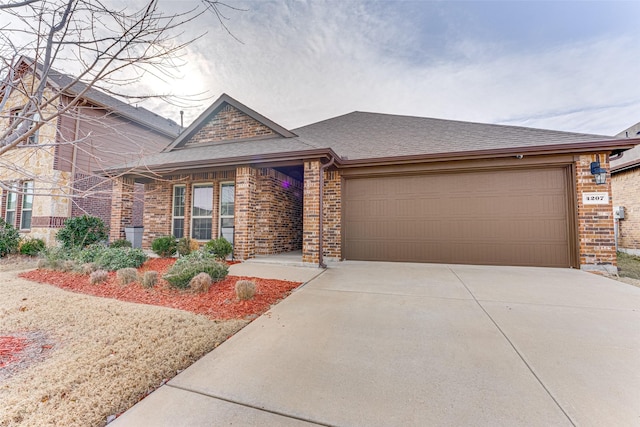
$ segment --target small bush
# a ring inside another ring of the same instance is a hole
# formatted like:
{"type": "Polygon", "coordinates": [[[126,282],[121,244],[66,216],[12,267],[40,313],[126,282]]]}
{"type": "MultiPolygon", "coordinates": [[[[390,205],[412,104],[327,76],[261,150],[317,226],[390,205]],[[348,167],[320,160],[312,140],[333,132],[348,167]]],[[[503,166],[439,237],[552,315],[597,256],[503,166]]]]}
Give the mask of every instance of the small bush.
{"type": "Polygon", "coordinates": [[[88,262],[90,263],[85,263],[80,266],[80,272],[83,274],[90,274],[98,270],[98,266],[97,264],[93,262],[88,262]]]}
{"type": "Polygon", "coordinates": [[[204,272],[198,274],[191,279],[189,283],[189,287],[193,292],[198,293],[204,293],[208,292],[211,286],[212,282],[211,276],[204,272]]]}
{"type": "Polygon", "coordinates": [[[138,276],[137,270],[134,268],[123,268],[116,271],[116,277],[118,282],[121,286],[125,286],[137,280],[138,276]]]}
{"type": "Polygon", "coordinates": [[[110,243],[109,247],[112,248],[132,248],[132,244],[129,240],[123,239],[118,239],[110,243]]]}
{"type": "Polygon", "coordinates": [[[181,256],[185,256],[199,249],[198,243],[194,240],[187,237],[183,237],[177,241],[177,253],[181,256]]]}
{"type": "Polygon", "coordinates": [[[20,254],[30,256],[36,256],[46,249],[46,245],[43,239],[36,238],[31,239],[26,239],[21,242],[19,246],[19,250],[20,254]]]}
{"type": "Polygon", "coordinates": [[[8,223],[6,223],[4,219],[0,218],[0,258],[12,253],[16,252],[18,248],[20,239],[18,231],[15,227],[8,223]]]}
{"type": "Polygon", "coordinates": [[[78,247],[83,248],[89,245],[107,240],[108,236],[108,229],[101,219],[93,216],[83,215],[84,216],[70,218],[65,221],[63,228],[60,229],[56,235],[56,240],[62,243],[63,247],[68,248],[78,247]]]}
{"type": "Polygon", "coordinates": [[[161,257],[169,257],[173,256],[176,252],[177,244],[175,237],[171,236],[163,236],[157,238],[153,240],[152,245],[152,249],[154,253],[161,257]]]}
{"type": "Polygon", "coordinates": [[[189,288],[189,283],[193,277],[202,272],[207,273],[211,277],[212,281],[217,281],[223,279],[228,273],[228,265],[218,262],[212,254],[200,251],[196,251],[184,257],[179,258],[163,277],[171,286],[182,289],[189,288]]]}
{"type": "Polygon", "coordinates": [[[157,282],[158,275],[158,271],[146,271],[142,277],[142,286],[145,288],[153,288],[157,282]]]}
{"type": "Polygon", "coordinates": [[[249,300],[253,298],[255,294],[256,288],[255,282],[247,280],[237,280],[235,287],[236,294],[239,300],[249,300]]]}
{"type": "Polygon", "coordinates": [[[72,259],[62,261],[59,265],[59,270],[65,272],[70,272],[75,271],[78,269],[78,265],[76,261],[72,259]]]}
{"type": "Polygon", "coordinates": [[[84,248],[77,253],[74,257],[77,260],[82,264],[87,263],[92,263],[96,261],[106,250],[108,250],[107,246],[101,243],[95,243],[84,248]]]}
{"type": "Polygon", "coordinates": [[[97,265],[101,268],[109,271],[113,271],[125,268],[139,268],[147,259],[147,257],[141,249],[119,248],[105,248],[95,261],[97,265]]]}
{"type": "Polygon", "coordinates": [[[203,250],[212,254],[219,259],[224,259],[228,256],[233,252],[233,248],[230,242],[223,237],[216,238],[218,239],[211,240],[204,245],[203,250]]]}
{"type": "Polygon", "coordinates": [[[108,277],[108,272],[104,270],[96,270],[90,274],[90,284],[95,285],[107,281],[108,277]]]}
{"type": "Polygon", "coordinates": [[[72,260],[77,255],[75,252],[61,248],[55,247],[47,248],[39,254],[42,258],[38,262],[38,268],[44,268],[54,270],[63,270],[63,264],[67,261],[72,260]]]}

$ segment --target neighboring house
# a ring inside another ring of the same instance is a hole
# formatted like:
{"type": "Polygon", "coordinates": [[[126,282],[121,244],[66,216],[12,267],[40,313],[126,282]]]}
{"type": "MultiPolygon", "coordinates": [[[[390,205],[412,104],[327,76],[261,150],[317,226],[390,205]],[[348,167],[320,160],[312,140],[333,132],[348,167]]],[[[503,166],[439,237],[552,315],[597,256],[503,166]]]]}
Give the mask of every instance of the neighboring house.
{"type": "Polygon", "coordinates": [[[144,247],[148,247],[153,239],[160,235],[189,236],[202,242],[221,235],[233,241],[235,258],[243,259],[301,249],[303,263],[322,264],[324,257],[334,259],[570,267],[589,269],[612,269],[616,262],[609,180],[597,186],[589,166],[598,159],[601,168],[608,169],[608,154],[630,148],[640,141],[617,140],[612,137],[507,126],[359,112],[351,113],[292,130],[286,129],[224,94],[161,153],[143,158],[144,167],[128,164],[111,169],[109,173],[122,175],[114,183],[115,195],[110,237],[120,238],[133,202],[127,195],[135,182],[145,182],[144,247]]]}
{"type": "MultiPolygon", "coordinates": [[[[129,159],[134,161],[148,154],[160,151],[179,134],[179,125],[142,108],[134,107],[92,88],[83,95],[79,104],[55,120],[45,124],[28,142],[6,153],[1,157],[0,182],[5,189],[1,190],[0,215],[19,229],[22,235],[41,238],[51,244],[57,230],[67,218],[84,214],[99,216],[108,225],[111,219],[111,181],[94,172],[129,159]]],[[[80,83],[72,85],[74,78],[65,74],[51,71],[47,83],[46,96],[67,88],[60,99],[59,108],[67,104],[86,87],[80,83]]],[[[23,56],[16,67],[18,71],[16,78],[22,85],[35,85],[40,81],[41,67],[23,56]]],[[[9,94],[4,111],[0,112],[0,128],[6,127],[26,102],[24,95],[13,89],[9,94]]],[[[136,202],[128,225],[142,225],[143,185],[136,187],[136,202]]]]}
{"type": "MultiPolygon", "coordinates": [[[[624,208],[624,219],[618,220],[618,249],[636,255],[640,255],[640,145],[624,153],[621,157],[611,161],[613,204],[624,208]]],[[[640,138],[640,122],[617,135],[620,138],[640,138]]]]}

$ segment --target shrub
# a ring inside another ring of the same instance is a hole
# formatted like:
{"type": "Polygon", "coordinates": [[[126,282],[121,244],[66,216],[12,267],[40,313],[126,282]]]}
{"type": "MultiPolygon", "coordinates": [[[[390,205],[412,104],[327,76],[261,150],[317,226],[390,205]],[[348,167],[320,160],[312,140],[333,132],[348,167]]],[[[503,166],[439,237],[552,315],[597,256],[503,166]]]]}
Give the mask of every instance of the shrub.
{"type": "Polygon", "coordinates": [[[0,218],[0,257],[3,257],[11,253],[13,253],[18,249],[19,241],[20,237],[18,231],[15,227],[8,223],[6,223],[4,219],[0,218]]]}
{"type": "Polygon", "coordinates": [[[183,237],[177,241],[177,253],[181,256],[185,256],[199,249],[198,242],[187,237],[183,237]]]}
{"type": "Polygon", "coordinates": [[[249,300],[253,298],[255,294],[256,288],[255,282],[247,280],[237,280],[235,287],[236,294],[238,298],[243,301],[245,300],[249,300]]]}
{"type": "Polygon", "coordinates": [[[90,274],[98,270],[98,266],[97,264],[93,262],[88,262],[90,263],[85,263],[80,266],[80,272],[84,274],[90,274]]]}
{"type": "Polygon", "coordinates": [[[162,236],[153,240],[152,245],[152,249],[154,253],[161,257],[169,257],[173,256],[176,252],[177,243],[175,237],[171,236],[162,236]]]}
{"type": "Polygon", "coordinates": [[[137,270],[134,268],[124,268],[117,270],[116,275],[118,282],[121,286],[125,286],[137,280],[138,276],[137,270]]]}
{"type": "Polygon", "coordinates": [[[56,240],[60,241],[65,248],[77,247],[82,248],[92,244],[107,240],[108,236],[108,229],[101,219],[93,216],[83,215],[84,216],[70,218],[65,221],[63,228],[60,229],[56,235],[56,240]]]}
{"type": "Polygon", "coordinates": [[[208,252],[212,254],[219,259],[224,259],[233,252],[233,248],[230,242],[223,237],[218,238],[210,241],[205,244],[203,249],[208,252]]]}
{"type": "Polygon", "coordinates": [[[99,257],[104,252],[108,249],[107,246],[102,243],[95,243],[90,245],[79,251],[75,257],[80,263],[92,263],[96,261],[99,257]]]}
{"type": "Polygon", "coordinates": [[[46,248],[46,244],[45,244],[44,240],[37,238],[31,239],[26,239],[21,242],[19,246],[19,250],[20,254],[30,256],[36,256],[46,248]]]}
{"type": "Polygon", "coordinates": [[[140,267],[147,259],[147,257],[141,249],[121,248],[105,248],[95,261],[97,265],[101,268],[109,271],[113,271],[129,267],[134,268],[140,267]]]}
{"type": "Polygon", "coordinates": [[[142,277],[142,286],[145,288],[153,288],[157,282],[158,275],[158,271],[146,271],[142,277]]]}
{"type": "Polygon", "coordinates": [[[132,248],[132,244],[129,240],[123,239],[118,239],[110,243],[109,247],[112,248],[132,248]]]}
{"type": "Polygon", "coordinates": [[[217,281],[223,279],[228,273],[228,265],[218,262],[214,256],[208,253],[200,251],[196,251],[184,257],[179,258],[163,277],[172,286],[178,288],[185,289],[189,287],[189,283],[193,277],[202,272],[206,273],[211,277],[212,281],[217,281]]]}
{"type": "Polygon", "coordinates": [[[76,261],[72,259],[68,259],[63,261],[59,264],[59,265],[58,269],[64,272],[70,272],[75,271],[78,269],[78,265],[76,261]]]}
{"type": "Polygon", "coordinates": [[[41,258],[38,263],[38,268],[43,268],[55,270],[63,270],[63,264],[65,261],[72,260],[77,254],[72,251],[63,248],[55,247],[47,248],[40,253],[41,258]]]}
{"type": "Polygon", "coordinates": [[[198,293],[204,293],[208,292],[211,286],[212,282],[211,276],[204,272],[198,274],[191,279],[189,283],[189,287],[193,292],[198,293]]]}
{"type": "Polygon", "coordinates": [[[108,277],[108,272],[104,270],[96,270],[90,274],[90,284],[95,285],[107,281],[108,277]]]}

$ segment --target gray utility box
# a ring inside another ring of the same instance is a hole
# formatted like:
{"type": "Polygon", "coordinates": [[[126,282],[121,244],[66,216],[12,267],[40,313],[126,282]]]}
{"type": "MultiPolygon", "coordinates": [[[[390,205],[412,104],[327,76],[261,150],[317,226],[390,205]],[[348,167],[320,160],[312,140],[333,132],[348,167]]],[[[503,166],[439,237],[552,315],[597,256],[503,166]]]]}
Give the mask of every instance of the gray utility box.
{"type": "Polygon", "coordinates": [[[141,226],[133,226],[131,227],[125,227],[125,231],[126,239],[131,243],[133,248],[141,248],[142,244],[143,230],[145,229],[141,226]]]}
{"type": "Polygon", "coordinates": [[[625,213],[624,206],[614,206],[613,210],[614,214],[614,219],[624,219],[625,217],[625,213]]]}

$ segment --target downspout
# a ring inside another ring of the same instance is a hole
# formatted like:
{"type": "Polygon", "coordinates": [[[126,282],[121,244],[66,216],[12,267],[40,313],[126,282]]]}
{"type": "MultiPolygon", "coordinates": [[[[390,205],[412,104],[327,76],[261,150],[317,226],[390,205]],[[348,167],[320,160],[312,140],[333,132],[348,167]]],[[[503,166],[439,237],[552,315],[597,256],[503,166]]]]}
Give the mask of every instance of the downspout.
{"type": "Polygon", "coordinates": [[[333,165],[335,161],[335,157],[331,157],[329,162],[321,166],[319,172],[320,176],[319,183],[319,245],[319,268],[325,268],[327,267],[323,260],[323,242],[324,238],[323,233],[323,205],[324,193],[323,195],[324,187],[324,170],[333,165]]]}

